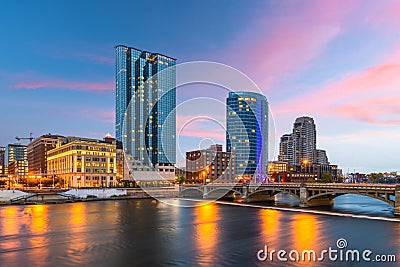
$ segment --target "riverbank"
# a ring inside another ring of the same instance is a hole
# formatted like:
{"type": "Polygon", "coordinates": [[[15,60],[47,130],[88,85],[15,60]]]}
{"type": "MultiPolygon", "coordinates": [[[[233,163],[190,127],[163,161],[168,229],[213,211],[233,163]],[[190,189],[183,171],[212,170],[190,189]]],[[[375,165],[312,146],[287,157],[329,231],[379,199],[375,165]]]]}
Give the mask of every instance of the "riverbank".
{"type": "Polygon", "coordinates": [[[119,188],[87,189],[57,190],[28,190],[24,191],[20,190],[0,190],[0,205],[21,205],[44,204],[60,204],[78,202],[98,201],[115,200],[135,199],[156,198],[173,198],[178,197],[178,189],[175,187],[164,187],[160,188],[119,188]]]}

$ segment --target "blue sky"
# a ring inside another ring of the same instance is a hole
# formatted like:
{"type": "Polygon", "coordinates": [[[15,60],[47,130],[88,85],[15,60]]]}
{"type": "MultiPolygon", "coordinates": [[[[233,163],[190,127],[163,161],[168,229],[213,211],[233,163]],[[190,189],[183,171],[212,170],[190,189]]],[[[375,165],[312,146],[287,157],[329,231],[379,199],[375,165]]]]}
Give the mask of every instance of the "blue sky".
{"type": "MultiPolygon", "coordinates": [[[[8,1],[1,4],[0,15],[1,40],[0,45],[0,78],[2,126],[0,130],[0,145],[13,144],[15,136],[28,136],[31,131],[36,137],[47,132],[101,138],[107,133],[114,134],[114,45],[123,44],[176,57],[179,63],[196,60],[210,60],[230,65],[245,73],[258,84],[268,98],[275,119],[276,137],[291,130],[296,117],[307,115],[314,117],[318,132],[318,146],[327,150],[331,162],[339,164],[344,170],[365,172],[399,170],[400,126],[399,94],[400,78],[400,5],[397,1],[279,1],[205,1],[106,1],[8,1]]],[[[187,149],[196,148],[198,139],[207,137],[207,127],[202,127],[193,141],[186,144],[187,149]]],[[[216,142],[224,142],[222,130],[212,136],[216,142]]]]}

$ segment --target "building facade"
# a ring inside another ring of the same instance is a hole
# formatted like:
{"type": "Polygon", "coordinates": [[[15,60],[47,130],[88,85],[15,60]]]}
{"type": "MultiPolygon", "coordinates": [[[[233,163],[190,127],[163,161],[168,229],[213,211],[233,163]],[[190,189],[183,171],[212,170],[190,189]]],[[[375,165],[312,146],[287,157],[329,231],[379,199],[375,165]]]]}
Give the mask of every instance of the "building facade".
{"type": "Polygon", "coordinates": [[[6,175],[6,170],[5,153],[5,147],[0,147],[0,177],[6,175]]]}
{"type": "Polygon", "coordinates": [[[19,178],[25,178],[28,174],[28,168],[27,151],[27,147],[26,145],[18,144],[9,144],[7,147],[6,154],[6,158],[8,169],[8,174],[19,178]]]}
{"type": "Polygon", "coordinates": [[[294,150],[294,164],[297,165],[302,164],[303,161],[313,162],[314,157],[313,156],[314,151],[316,148],[316,127],[313,118],[304,116],[305,117],[300,117],[296,119],[293,128],[294,150]]]}
{"type": "Polygon", "coordinates": [[[45,134],[28,144],[27,148],[28,166],[29,176],[47,176],[47,152],[56,147],[58,142],[64,137],[62,136],[49,134],[45,134]]]}
{"type": "Polygon", "coordinates": [[[279,155],[278,157],[279,161],[283,161],[287,162],[291,165],[295,166],[299,166],[305,163],[320,164],[329,164],[329,162],[326,151],[321,149],[316,148],[317,139],[316,126],[313,118],[305,116],[296,119],[293,125],[293,129],[292,133],[288,134],[284,134],[280,139],[279,150],[279,155]]]}
{"type": "Polygon", "coordinates": [[[287,162],[292,165],[294,165],[294,143],[293,134],[284,134],[280,139],[279,151],[280,151],[278,158],[279,161],[283,161],[287,162]]]}
{"type": "Polygon", "coordinates": [[[47,174],[56,177],[62,181],[61,183],[63,187],[112,187],[117,185],[116,178],[116,144],[102,140],[74,137],[66,137],[59,142],[55,148],[47,152],[47,174]]]}
{"type": "Polygon", "coordinates": [[[328,159],[327,154],[325,150],[317,149],[314,150],[313,158],[313,162],[317,164],[329,165],[330,164],[328,159]]]}
{"type": "MultiPolygon", "coordinates": [[[[176,59],[157,53],[153,53],[118,44],[115,48],[116,54],[116,139],[123,143],[123,150],[131,157],[133,162],[140,161],[162,172],[174,172],[174,165],[176,161],[176,115],[175,111],[176,103],[176,72],[175,67],[176,59]]],[[[172,174],[173,180],[176,175],[172,174]]]]}
{"type": "Polygon", "coordinates": [[[195,183],[206,184],[214,182],[221,183],[231,183],[235,181],[235,155],[231,152],[222,152],[222,145],[213,145],[207,149],[191,151],[186,153],[186,183],[195,183]]]}
{"type": "Polygon", "coordinates": [[[268,148],[268,102],[264,95],[252,92],[230,92],[227,101],[226,119],[227,123],[227,130],[226,141],[227,151],[235,153],[236,157],[236,173],[239,179],[250,180],[257,182],[265,180],[267,174],[268,148]]]}

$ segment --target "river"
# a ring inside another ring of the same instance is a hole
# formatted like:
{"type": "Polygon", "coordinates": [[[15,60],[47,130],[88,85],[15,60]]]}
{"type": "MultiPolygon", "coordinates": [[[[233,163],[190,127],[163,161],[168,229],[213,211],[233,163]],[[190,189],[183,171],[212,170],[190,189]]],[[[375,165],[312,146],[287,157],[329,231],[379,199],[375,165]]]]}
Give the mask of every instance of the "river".
{"type": "MultiPolygon", "coordinates": [[[[188,208],[179,206],[193,203],[189,201],[175,199],[168,201],[176,205],[168,205],[160,201],[149,199],[69,203],[70,204],[0,206],[0,266],[171,266],[399,266],[395,263],[380,263],[362,261],[330,260],[326,254],[322,262],[314,262],[313,259],[301,261],[302,250],[315,250],[318,257],[319,252],[330,247],[338,250],[337,240],[342,238],[348,245],[342,249],[345,254],[347,249],[372,252],[370,259],[377,254],[393,255],[400,261],[400,226],[399,219],[392,216],[388,205],[369,199],[348,196],[338,198],[330,211],[318,210],[319,214],[263,208],[256,205],[247,207],[235,205],[231,203],[216,203],[188,208]],[[285,250],[287,260],[289,251],[295,250],[300,253],[300,261],[289,260],[285,262],[278,260],[275,253],[272,260],[263,258],[266,245],[269,250],[285,250]],[[367,218],[342,216],[349,211],[364,214],[367,218]],[[339,216],[326,214],[335,211],[339,216]]],[[[274,208],[290,208],[290,205],[282,205],[274,208]]]]}

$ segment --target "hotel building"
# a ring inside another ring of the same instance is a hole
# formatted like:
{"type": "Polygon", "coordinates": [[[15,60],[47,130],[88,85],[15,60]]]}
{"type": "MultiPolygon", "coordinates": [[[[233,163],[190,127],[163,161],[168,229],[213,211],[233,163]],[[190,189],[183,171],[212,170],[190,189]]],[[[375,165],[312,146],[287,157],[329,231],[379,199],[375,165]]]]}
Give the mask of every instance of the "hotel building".
{"type": "Polygon", "coordinates": [[[102,140],[74,137],[66,137],[59,142],[55,148],[47,152],[47,175],[53,175],[61,180],[64,187],[109,187],[116,186],[116,143],[106,139],[102,140]]]}
{"type": "Polygon", "coordinates": [[[47,152],[55,148],[60,140],[65,137],[57,135],[47,134],[36,139],[27,145],[27,150],[28,164],[29,176],[47,176],[47,152]]]}
{"type": "Polygon", "coordinates": [[[28,169],[27,150],[27,146],[20,144],[9,144],[7,147],[6,153],[6,157],[8,168],[8,174],[18,178],[25,178],[28,174],[28,169]]]}
{"type": "Polygon", "coordinates": [[[115,49],[116,55],[116,139],[123,143],[123,150],[130,156],[126,160],[136,166],[146,165],[160,173],[166,174],[167,179],[175,180],[174,166],[176,159],[176,116],[175,112],[176,102],[176,73],[175,69],[176,59],[161,54],[144,51],[123,45],[117,45],[115,49]]]}
{"type": "Polygon", "coordinates": [[[222,152],[222,145],[213,145],[207,149],[191,151],[186,153],[186,183],[197,183],[206,184],[214,182],[221,183],[231,183],[235,181],[235,155],[231,152],[222,152]]]}
{"type": "Polygon", "coordinates": [[[6,175],[6,170],[5,166],[6,168],[5,159],[5,147],[0,147],[0,177],[6,175]]]}
{"type": "Polygon", "coordinates": [[[227,109],[226,113],[227,119],[227,134],[226,139],[227,151],[235,153],[236,157],[236,175],[239,180],[251,180],[258,182],[265,180],[267,173],[268,145],[268,102],[264,95],[252,92],[230,92],[227,101],[227,109]]]}

